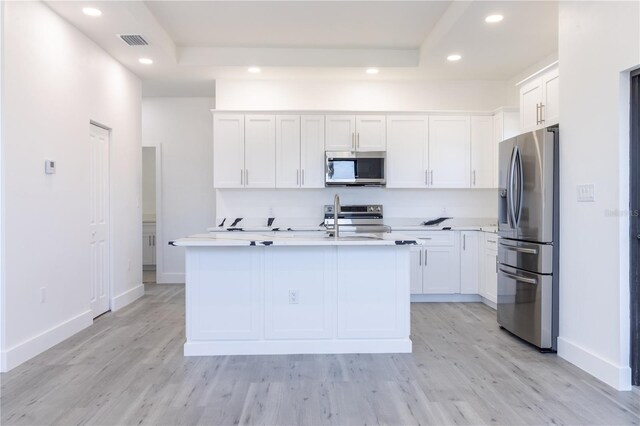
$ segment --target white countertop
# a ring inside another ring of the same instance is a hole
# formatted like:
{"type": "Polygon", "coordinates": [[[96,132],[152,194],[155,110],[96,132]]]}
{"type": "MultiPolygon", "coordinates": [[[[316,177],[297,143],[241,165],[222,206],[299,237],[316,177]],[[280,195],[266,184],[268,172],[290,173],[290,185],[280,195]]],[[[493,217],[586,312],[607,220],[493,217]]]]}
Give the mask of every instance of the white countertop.
{"type": "Polygon", "coordinates": [[[199,234],[179,239],[169,244],[176,246],[193,247],[209,247],[254,246],[258,245],[267,246],[385,246],[405,245],[403,244],[419,245],[423,243],[407,235],[398,233],[368,234],[354,234],[344,235],[337,239],[330,237],[325,233],[310,233],[306,235],[294,234],[287,232],[271,232],[261,233],[239,232],[228,232],[226,233],[213,233],[199,234]]]}

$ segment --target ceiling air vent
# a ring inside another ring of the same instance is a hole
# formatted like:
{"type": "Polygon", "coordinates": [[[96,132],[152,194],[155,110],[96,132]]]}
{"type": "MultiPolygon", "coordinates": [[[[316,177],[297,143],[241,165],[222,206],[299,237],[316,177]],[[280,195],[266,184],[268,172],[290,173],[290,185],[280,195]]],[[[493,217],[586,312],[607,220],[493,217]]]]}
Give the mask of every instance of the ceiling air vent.
{"type": "Polygon", "coordinates": [[[149,44],[145,38],[141,35],[137,34],[119,34],[119,36],[124,42],[130,46],[144,46],[149,45],[149,44]]]}

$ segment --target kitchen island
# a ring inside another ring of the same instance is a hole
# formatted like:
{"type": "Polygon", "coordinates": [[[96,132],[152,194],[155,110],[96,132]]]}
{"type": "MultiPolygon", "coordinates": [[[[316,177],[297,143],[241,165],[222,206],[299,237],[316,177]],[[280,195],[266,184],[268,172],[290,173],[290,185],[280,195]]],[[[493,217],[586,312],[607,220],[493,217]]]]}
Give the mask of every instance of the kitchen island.
{"type": "Polygon", "coordinates": [[[186,247],[186,341],[183,352],[187,356],[270,354],[373,353],[411,353],[410,326],[410,259],[409,248],[418,242],[399,234],[348,235],[335,239],[323,233],[307,233],[303,235],[279,232],[263,233],[230,232],[226,233],[196,235],[174,241],[172,245],[186,247]]]}

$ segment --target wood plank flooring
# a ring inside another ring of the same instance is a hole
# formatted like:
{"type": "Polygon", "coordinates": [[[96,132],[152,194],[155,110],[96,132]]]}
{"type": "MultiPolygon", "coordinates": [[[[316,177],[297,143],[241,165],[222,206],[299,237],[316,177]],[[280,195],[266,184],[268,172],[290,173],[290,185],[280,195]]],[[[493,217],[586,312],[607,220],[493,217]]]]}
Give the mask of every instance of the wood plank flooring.
{"type": "Polygon", "coordinates": [[[503,331],[496,325],[495,312],[481,304],[472,303],[412,304],[413,354],[183,357],[184,327],[184,288],[179,285],[147,285],[145,297],[124,309],[98,318],[92,326],[8,373],[1,375],[0,420],[3,425],[76,424],[116,425],[127,424],[190,424],[213,425],[250,424],[312,425],[409,424],[505,424],[640,424],[640,391],[617,392],[553,354],[542,354],[503,331]]]}

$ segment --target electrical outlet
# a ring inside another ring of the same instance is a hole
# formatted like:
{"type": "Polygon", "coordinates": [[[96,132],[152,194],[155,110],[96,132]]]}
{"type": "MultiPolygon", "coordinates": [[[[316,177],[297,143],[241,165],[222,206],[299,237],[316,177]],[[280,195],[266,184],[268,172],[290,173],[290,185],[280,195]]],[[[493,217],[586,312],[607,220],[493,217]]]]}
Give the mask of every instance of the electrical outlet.
{"type": "Polygon", "coordinates": [[[582,184],[577,186],[577,202],[595,202],[594,184],[582,184]]]}
{"type": "Polygon", "coordinates": [[[42,304],[46,302],[46,289],[45,287],[41,287],[40,290],[40,303],[42,304]]]}
{"type": "Polygon", "coordinates": [[[289,290],[289,304],[298,304],[299,300],[299,295],[297,290],[289,290]]]}

